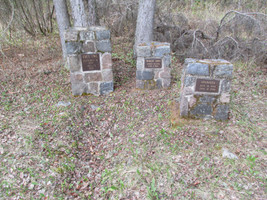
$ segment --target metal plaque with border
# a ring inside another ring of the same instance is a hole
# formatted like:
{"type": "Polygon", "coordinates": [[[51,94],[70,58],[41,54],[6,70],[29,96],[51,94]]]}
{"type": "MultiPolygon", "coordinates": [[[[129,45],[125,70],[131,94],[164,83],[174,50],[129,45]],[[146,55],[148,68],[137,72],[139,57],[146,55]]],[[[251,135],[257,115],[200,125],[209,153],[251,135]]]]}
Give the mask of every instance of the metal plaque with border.
{"type": "Polygon", "coordinates": [[[89,71],[100,70],[100,58],[99,54],[83,54],[81,55],[82,61],[82,65],[83,71],[89,71]]]}
{"type": "Polygon", "coordinates": [[[220,82],[219,80],[209,79],[197,79],[196,82],[195,92],[202,92],[213,93],[217,93],[219,92],[219,88],[220,82]]]}
{"type": "Polygon", "coordinates": [[[150,59],[145,59],[145,68],[162,68],[162,59],[154,58],[148,58],[150,59]]]}

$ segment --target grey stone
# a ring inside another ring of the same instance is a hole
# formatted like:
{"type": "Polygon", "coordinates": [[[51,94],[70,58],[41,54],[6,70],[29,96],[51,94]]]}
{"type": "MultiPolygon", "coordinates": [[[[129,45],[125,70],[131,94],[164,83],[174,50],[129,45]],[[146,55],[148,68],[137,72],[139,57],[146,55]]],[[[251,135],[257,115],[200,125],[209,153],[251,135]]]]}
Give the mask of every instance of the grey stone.
{"type": "Polygon", "coordinates": [[[229,80],[223,80],[221,84],[221,92],[230,92],[231,86],[231,81],[229,80]]]}
{"type": "Polygon", "coordinates": [[[166,55],[169,55],[170,53],[170,46],[158,46],[160,47],[156,47],[153,52],[153,55],[156,57],[162,57],[166,55]]]}
{"type": "Polygon", "coordinates": [[[81,65],[80,56],[76,55],[69,55],[67,58],[68,63],[69,67],[69,70],[72,72],[77,72],[81,71],[81,65]]]}
{"type": "Polygon", "coordinates": [[[144,58],[142,57],[137,57],[136,66],[137,70],[143,70],[144,68],[144,58]]]}
{"type": "Polygon", "coordinates": [[[110,40],[104,40],[100,41],[97,41],[96,43],[97,51],[106,52],[111,52],[112,50],[110,40]]]}
{"type": "Polygon", "coordinates": [[[161,89],[163,84],[162,81],[162,79],[157,79],[156,84],[158,89],[161,89]]]}
{"type": "Polygon", "coordinates": [[[215,119],[218,120],[227,120],[229,116],[229,105],[225,104],[220,104],[219,106],[218,104],[215,110],[215,119]]]}
{"type": "Polygon", "coordinates": [[[210,104],[208,104],[202,103],[204,104],[199,104],[190,111],[190,115],[193,116],[197,117],[198,118],[204,118],[208,115],[212,115],[212,108],[210,104]]]}
{"type": "Polygon", "coordinates": [[[136,53],[138,58],[139,57],[151,57],[151,50],[150,46],[137,46],[136,53]]]}
{"type": "Polygon", "coordinates": [[[75,31],[71,29],[70,29],[66,31],[65,30],[64,37],[65,41],[77,41],[78,39],[78,31],[75,31]]]}
{"type": "Polygon", "coordinates": [[[150,90],[155,89],[156,89],[156,81],[154,80],[144,80],[144,89],[150,90]]]}
{"type": "Polygon", "coordinates": [[[99,83],[88,83],[88,91],[87,89],[86,93],[91,94],[93,94],[98,96],[99,94],[99,83]]]}
{"type": "Polygon", "coordinates": [[[66,107],[72,104],[70,103],[72,102],[69,102],[59,101],[56,106],[59,107],[61,106],[66,107]]]}
{"type": "Polygon", "coordinates": [[[103,82],[105,83],[101,83],[100,86],[100,94],[103,95],[107,94],[111,92],[113,92],[113,87],[114,89],[113,82],[103,82]]]}
{"type": "Polygon", "coordinates": [[[186,76],[184,82],[185,87],[192,86],[194,86],[196,82],[196,77],[186,76]]]}
{"type": "Polygon", "coordinates": [[[238,159],[238,158],[235,154],[231,153],[228,149],[224,148],[221,150],[223,150],[222,155],[224,158],[234,159],[238,159]]]}
{"type": "Polygon", "coordinates": [[[199,98],[199,101],[202,103],[210,103],[208,104],[215,103],[213,102],[217,99],[213,96],[203,95],[203,96],[199,98]]]}
{"type": "Polygon", "coordinates": [[[189,112],[188,107],[188,100],[185,96],[181,96],[180,105],[180,116],[183,117],[187,117],[188,115],[188,110],[189,112]]]}
{"type": "Polygon", "coordinates": [[[171,56],[169,55],[165,55],[163,58],[163,66],[165,67],[169,67],[171,64],[171,56]]]}
{"type": "Polygon", "coordinates": [[[80,34],[80,40],[83,41],[90,40],[94,40],[95,38],[94,32],[92,31],[84,31],[80,32],[79,36],[80,34]]]}
{"type": "Polygon", "coordinates": [[[73,84],[78,83],[84,82],[83,81],[83,74],[81,73],[71,73],[70,75],[70,79],[71,83],[75,83],[73,84]]]}
{"type": "Polygon", "coordinates": [[[72,94],[75,96],[79,96],[86,92],[88,89],[88,85],[84,83],[80,82],[82,83],[72,83],[72,94]]]}
{"type": "Polygon", "coordinates": [[[83,44],[82,48],[82,52],[86,53],[89,52],[95,52],[96,51],[95,44],[93,41],[85,41],[83,44]]]}
{"type": "Polygon", "coordinates": [[[85,82],[99,82],[103,80],[102,75],[102,73],[100,72],[89,72],[91,73],[86,73],[84,74],[84,78],[85,82]]]}
{"type": "Polygon", "coordinates": [[[190,58],[186,58],[184,62],[185,65],[188,65],[190,63],[195,63],[196,61],[196,59],[190,58]]]}
{"type": "Polygon", "coordinates": [[[224,78],[231,78],[232,76],[233,69],[233,65],[220,65],[216,66],[216,67],[214,71],[214,75],[215,77],[224,78]]]}
{"type": "Polygon", "coordinates": [[[186,74],[196,75],[203,76],[209,76],[209,66],[207,64],[195,63],[189,63],[186,69],[186,74]]]}
{"type": "Polygon", "coordinates": [[[102,67],[103,71],[105,69],[112,69],[112,61],[111,54],[109,53],[104,53],[102,56],[102,67]]]}
{"type": "Polygon", "coordinates": [[[144,89],[144,81],[140,80],[136,80],[136,88],[140,89],[144,89]]]}
{"type": "Polygon", "coordinates": [[[152,71],[136,71],[136,79],[139,80],[152,80],[154,77],[154,72],[152,71]]]}
{"type": "Polygon", "coordinates": [[[102,71],[102,73],[103,81],[108,82],[114,81],[113,80],[113,74],[112,70],[104,70],[106,71],[102,71]]]}
{"type": "Polygon", "coordinates": [[[108,30],[103,30],[99,31],[96,31],[96,39],[99,40],[105,40],[110,39],[110,31],[108,30]]]}
{"type": "Polygon", "coordinates": [[[67,54],[75,54],[80,53],[81,49],[81,43],[79,42],[66,42],[66,48],[67,54]]]}
{"type": "Polygon", "coordinates": [[[166,89],[170,87],[171,82],[171,78],[165,78],[163,79],[162,80],[162,87],[166,89]]]}

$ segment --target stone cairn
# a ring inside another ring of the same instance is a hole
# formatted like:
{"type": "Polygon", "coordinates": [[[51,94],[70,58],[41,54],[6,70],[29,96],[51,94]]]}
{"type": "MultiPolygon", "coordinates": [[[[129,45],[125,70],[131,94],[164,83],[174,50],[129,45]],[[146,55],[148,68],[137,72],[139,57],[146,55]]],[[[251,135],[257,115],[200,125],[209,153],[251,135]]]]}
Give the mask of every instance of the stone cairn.
{"type": "Polygon", "coordinates": [[[75,27],[65,31],[65,37],[67,53],[67,59],[68,67],[70,71],[70,77],[73,95],[78,96],[84,94],[89,94],[100,95],[107,94],[113,91],[113,78],[112,65],[111,52],[110,31],[103,27],[90,27],[86,28],[82,27],[75,27]]]}
{"type": "Polygon", "coordinates": [[[180,116],[186,118],[201,118],[208,119],[213,118],[217,120],[227,120],[229,116],[230,91],[231,87],[231,82],[233,69],[233,65],[227,61],[222,59],[204,60],[198,60],[189,58],[191,59],[186,59],[185,64],[183,71],[182,78],[180,102],[180,116]]]}
{"type": "Polygon", "coordinates": [[[137,60],[136,67],[137,68],[136,75],[136,88],[141,89],[147,89],[166,88],[170,87],[171,79],[170,70],[171,72],[170,66],[171,62],[170,49],[170,43],[150,42],[152,43],[144,43],[137,46],[136,49],[137,60]]]}

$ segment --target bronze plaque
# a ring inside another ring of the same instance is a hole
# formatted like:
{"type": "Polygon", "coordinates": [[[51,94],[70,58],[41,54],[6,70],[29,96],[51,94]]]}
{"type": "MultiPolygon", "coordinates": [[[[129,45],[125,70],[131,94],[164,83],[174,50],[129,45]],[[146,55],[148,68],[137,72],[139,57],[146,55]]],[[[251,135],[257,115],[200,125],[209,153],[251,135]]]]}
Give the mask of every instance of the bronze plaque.
{"type": "Polygon", "coordinates": [[[82,59],[82,65],[83,71],[89,71],[100,70],[100,59],[99,54],[83,54],[81,55],[82,59]]]}
{"type": "Polygon", "coordinates": [[[196,82],[196,86],[195,91],[198,92],[205,92],[214,93],[218,93],[219,89],[220,82],[219,80],[209,79],[197,79],[196,82]]]}
{"type": "Polygon", "coordinates": [[[160,59],[151,58],[149,59],[145,59],[145,68],[161,68],[162,66],[162,60],[160,59]]]}

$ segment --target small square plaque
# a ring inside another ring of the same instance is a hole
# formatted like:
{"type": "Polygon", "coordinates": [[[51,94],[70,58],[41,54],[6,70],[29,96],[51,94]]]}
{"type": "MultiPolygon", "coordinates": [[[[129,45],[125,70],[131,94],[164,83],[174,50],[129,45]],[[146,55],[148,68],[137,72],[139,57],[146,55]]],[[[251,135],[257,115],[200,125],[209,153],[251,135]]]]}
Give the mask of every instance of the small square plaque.
{"type": "Polygon", "coordinates": [[[198,92],[202,92],[213,93],[217,93],[219,92],[219,88],[220,82],[219,80],[209,79],[198,79],[196,80],[196,84],[195,91],[198,92]]]}
{"type": "Polygon", "coordinates": [[[99,54],[83,54],[81,55],[82,59],[82,65],[83,71],[89,71],[100,70],[100,58],[99,54]]]}
{"type": "Polygon", "coordinates": [[[153,58],[148,58],[150,59],[145,59],[145,68],[162,68],[162,61],[161,59],[153,58]]]}

